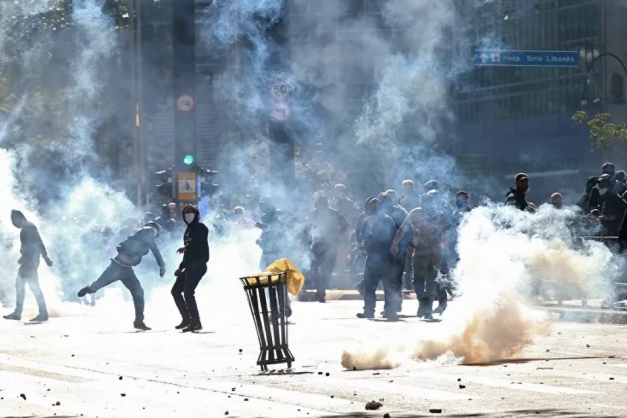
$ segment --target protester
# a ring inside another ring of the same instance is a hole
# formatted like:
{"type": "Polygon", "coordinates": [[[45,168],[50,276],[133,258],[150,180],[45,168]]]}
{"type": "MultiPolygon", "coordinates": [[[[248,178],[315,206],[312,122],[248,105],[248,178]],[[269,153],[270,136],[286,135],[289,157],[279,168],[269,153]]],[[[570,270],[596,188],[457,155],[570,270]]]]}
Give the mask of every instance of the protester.
{"type": "Polygon", "coordinates": [[[184,236],[184,246],[176,250],[180,254],[184,254],[183,259],[175,273],[176,280],[171,292],[177,307],[182,317],[182,322],[175,329],[181,329],[185,332],[193,332],[202,330],[199,312],[195,296],[195,291],[200,281],[206,273],[210,256],[210,252],[208,240],[209,230],[204,224],[200,222],[198,209],[192,205],[187,205],[183,210],[183,219],[187,226],[184,236]]]}
{"type": "Polygon", "coordinates": [[[157,223],[152,222],[136,230],[116,247],[117,255],[111,259],[111,263],[98,279],[78,292],[78,297],[81,298],[88,294],[96,293],[100,289],[120,280],[132,295],[135,311],[135,319],[133,324],[136,329],[143,330],[151,330],[144,322],[144,291],[133,269],[141,263],[143,257],[151,250],[160,268],[159,274],[162,278],[166,272],[164,260],[155,241],[161,228],[157,223]]]}
{"type": "Polygon", "coordinates": [[[11,213],[11,220],[13,225],[20,230],[21,254],[18,264],[20,265],[16,281],[16,306],[14,312],[8,315],[4,316],[4,319],[15,320],[21,320],[25,295],[25,285],[28,284],[37,302],[39,309],[39,314],[30,320],[32,322],[44,322],[48,320],[48,314],[44,296],[39,284],[38,271],[41,256],[50,268],[53,264],[48,256],[47,252],[36,226],[27,220],[23,213],[15,209],[11,213]]]}

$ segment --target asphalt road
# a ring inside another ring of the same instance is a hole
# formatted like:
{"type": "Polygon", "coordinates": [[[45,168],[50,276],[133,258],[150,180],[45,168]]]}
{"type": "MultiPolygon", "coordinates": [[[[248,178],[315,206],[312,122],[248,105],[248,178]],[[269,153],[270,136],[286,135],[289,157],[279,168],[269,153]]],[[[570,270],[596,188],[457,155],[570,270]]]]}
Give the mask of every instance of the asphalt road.
{"type": "Polygon", "coordinates": [[[387,370],[344,371],[339,363],[343,350],[361,341],[376,344],[401,342],[436,334],[447,326],[447,315],[439,323],[427,323],[410,316],[414,308],[411,301],[405,303],[407,317],[396,323],[355,319],[355,314],[361,307],[360,301],[337,301],[326,303],[294,303],[294,315],[290,327],[290,346],[297,360],[291,372],[279,369],[263,374],[256,364],[258,347],[251,317],[239,298],[236,309],[203,307],[205,331],[197,334],[183,334],[173,329],[178,319],[166,294],[162,302],[148,306],[147,322],[155,330],[144,333],[131,329],[132,307],[130,303],[102,303],[96,309],[72,308],[42,325],[0,321],[0,417],[383,417],[387,412],[392,418],[427,416],[556,416],[573,417],[596,416],[612,417],[627,416],[627,359],[623,355],[627,342],[627,329],[620,325],[556,323],[515,358],[521,359],[474,366],[460,365],[453,357],[425,362],[405,359],[398,368],[387,370]],[[365,411],[366,402],[375,400],[383,405],[377,411],[365,411]]]}

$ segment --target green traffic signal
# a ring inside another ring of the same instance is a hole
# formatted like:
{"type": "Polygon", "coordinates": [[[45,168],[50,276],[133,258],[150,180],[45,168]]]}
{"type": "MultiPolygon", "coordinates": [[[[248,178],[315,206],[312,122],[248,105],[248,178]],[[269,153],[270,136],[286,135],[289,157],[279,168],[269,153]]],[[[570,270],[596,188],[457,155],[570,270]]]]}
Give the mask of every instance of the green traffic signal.
{"type": "Polygon", "coordinates": [[[183,161],[186,165],[190,165],[194,163],[194,157],[191,155],[186,155],[183,160],[183,161]]]}

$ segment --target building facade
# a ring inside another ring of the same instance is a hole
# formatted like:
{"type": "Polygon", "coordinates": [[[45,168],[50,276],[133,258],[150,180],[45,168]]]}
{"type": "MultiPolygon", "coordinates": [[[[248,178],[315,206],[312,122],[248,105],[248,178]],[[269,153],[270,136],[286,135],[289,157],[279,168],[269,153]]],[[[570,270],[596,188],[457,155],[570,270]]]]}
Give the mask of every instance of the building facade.
{"type": "Polygon", "coordinates": [[[489,2],[464,2],[476,32],[474,37],[484,42],[476,45],[477,49],[575,51],[579,52],[580,66],[575,68],[525,67],[477,67],[460,79],[453,96],[458,121],[455,138],[449,150],[461,160],[469,162],[481,174],[489,174],[511,183],[509,176],[521,171],[537,173],[536,179],[552,183],[557,188],[569,186],[573,181],[580,183],[583,175],[598,174],[600,164],[605,157],[591,145],[591,140],[585,128],[576,126],[570,117],[582,108],[590,113],[610,111],[617,122],[627,119],[625,103],[625,74],[618,60],[600,55],[610,53],[627,62],[627,45],[624,41],[627,29],[627,3],[618,0],[496,0],[489,2]]]}

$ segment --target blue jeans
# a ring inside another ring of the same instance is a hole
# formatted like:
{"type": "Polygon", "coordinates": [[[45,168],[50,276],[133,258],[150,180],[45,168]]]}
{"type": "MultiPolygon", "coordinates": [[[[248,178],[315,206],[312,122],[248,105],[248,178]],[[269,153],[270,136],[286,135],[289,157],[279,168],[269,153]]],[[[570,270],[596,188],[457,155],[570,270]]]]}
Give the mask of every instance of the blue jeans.
{"type": "Polygon", "coordinates": [[[39,284],[37,271],[37,267],[29,268],[21,266],[18,272],[18,275],[16,281],[16,305],[15,312],[17,315],[21,315],[23,308],[25,293],[25,286],[27,282],[31,290],[34,295],[38,305],[40,315],[47,315],[47,309],[42,291],[39,284]]]}

